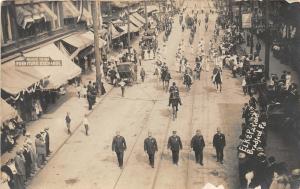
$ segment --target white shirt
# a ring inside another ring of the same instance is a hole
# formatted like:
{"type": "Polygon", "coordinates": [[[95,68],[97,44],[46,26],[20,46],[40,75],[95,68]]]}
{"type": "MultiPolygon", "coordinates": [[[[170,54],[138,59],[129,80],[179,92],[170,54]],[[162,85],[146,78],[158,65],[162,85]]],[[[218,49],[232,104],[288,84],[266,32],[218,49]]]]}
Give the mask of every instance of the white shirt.
{"type": "Polygon", "coordinates": [[[88,119],[85,117],[83,120],[83,125],[89,125],[88,119]]]}

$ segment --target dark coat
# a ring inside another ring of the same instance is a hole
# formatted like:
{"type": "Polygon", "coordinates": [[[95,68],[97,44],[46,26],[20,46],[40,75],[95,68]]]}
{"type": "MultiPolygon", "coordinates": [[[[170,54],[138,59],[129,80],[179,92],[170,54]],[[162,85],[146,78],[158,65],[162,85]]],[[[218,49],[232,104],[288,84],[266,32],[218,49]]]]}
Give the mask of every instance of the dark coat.
{"type": "Polygon", "coordinates": [[[171,149],[173,151],[178,151],[182,149],[182,144],[181,140],[179,136],[170,136],[168,140],[168,149],[171,149]]]}
{"type": "Polygon", "coordinates": [[[124,152],[126,149],[127,148],[125,138],[122,136],[116,136],[113,138],[112,145],[112,151],[114,151],[118,153],[119,152],[124,152]]]}
{"type": "Polygon", "coordinates": [[[225,137],[225,135],[221,133],[219,134],[215,134],[213,140],[213,146],[216,148],[224,148],[226,144],[225,137]]]}
{"type": "Polygon", "coordinates": [[[145,139],[144,142],[144,151],[147,151],[148,154],[155,154],[156,151],[158,151],[157,143],[155,138],[149,138],[149,137],[145,139]]]}
{"type": "Polygon", "coordinates": [[[202,151],[205,146],[205,142],[203,136],[201,135],[197,136],[199,135],[195,135],[195,137],[194,135],[191,141],[191,149],[192,147],[194,151],[202,151]]]}

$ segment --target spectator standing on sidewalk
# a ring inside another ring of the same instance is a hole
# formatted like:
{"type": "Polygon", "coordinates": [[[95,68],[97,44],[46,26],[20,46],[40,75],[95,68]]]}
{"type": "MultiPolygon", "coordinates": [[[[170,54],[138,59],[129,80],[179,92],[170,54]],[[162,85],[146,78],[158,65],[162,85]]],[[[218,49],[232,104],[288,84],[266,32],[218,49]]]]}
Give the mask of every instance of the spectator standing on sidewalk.
{"type": "Polygon", "coordinates": [[[14,159],[15,163],[15,167],[17,171],[15,182],[15,188],[20,189],[25,189],[26,174],[25,167],[25,159],[23,155],[22,154],[22,149],[19,149],[16,153],[16,155],[14,159]]]}
{"type": "Polygon", "coordinates": [[[242,80],[242,86],[243,92],[246,97],[247,94],[247,88],[246,77],[244,76],[242,80]]]}
{"type": "Polygon", "coordinates": [[[141,66],[140,75],[142,82],[144,82],[146,72],[145,74],[145,71],[143,67],[142,67],[141,66]]]}
{"type": "Polygon", "coordinates": [[[50,137],[48,132],[49,128],[47,126],[44,130],[45,134],[45,138],[46,150],[46,156],[49,156],[51,154],[50,147],[50,137]]]}
{"type": "Polygon", "coordinates": [[[31,176],[31,168],[33,161],[31,157],[30,151],[28,147],[28,144],[25,143],[23,146],[23,155],[25,159],[25,165],[26,179],[29,179],[31,176]]]}
{"type": "Polygon", "coordinates": [[[41,168],[41,165],[44,165],[45,158],[46,152],[45,143],[43,139],[42,138],[41,134],[37,134],[36,137],[35,143],[37,156],[37,162],[38,168],[41,168]]]}
{"type": "Polygon", "coordinates": [[[89,122],[87,118],[87,114],[85,114],[84,117],[83,122],[83,126],[84,124],[86,136],[90,135],[88,134],[89,126],[89,122]]]}
{"type": "Polygon", "coordinates": [[[256,51],[258,57],[260,54],[261,49],[261,45],[259,41],[258,41],[256,45],[256,51]]]}
{"type": "Polygon", "coordinates": [[[71,124],[70,126],[71,122],[70,114],[68,111],[67,114],[65,118],[67,128],[68,134],[71,134],[71,129],[70,131],[71,124]]]}
{"type": "Polygon", "coordinates": [[[115,152],[116,152],[117,157],[119,166],[122,170],[123,166],[123,162],[124,152],[127,148],[125,139],[124,137],[120,135],[120,131],[118,131],[117,130],[116,135],[113,139],[112,144],[112,151],[115,152]]]}

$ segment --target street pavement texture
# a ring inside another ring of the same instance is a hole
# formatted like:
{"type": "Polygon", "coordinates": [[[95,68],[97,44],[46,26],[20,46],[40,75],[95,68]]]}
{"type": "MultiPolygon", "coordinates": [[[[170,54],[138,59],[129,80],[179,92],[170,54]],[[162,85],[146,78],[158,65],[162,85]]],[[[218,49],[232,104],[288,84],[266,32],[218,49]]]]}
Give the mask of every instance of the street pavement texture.
{"type": "MultiPolygon", "coordinates": [[[[112,88],[88,116],[90,124],[90,136],[85,135],[83,126],[78,127],[73,133],[55,153],[44,168],[36,175],[28,187],[30,189],[44,189],[61,188],[84,189],[138,189],[142,188],[157,189],[185,189],[202,188],[207,182],[216,185],[222,185],[227,189],[233,189],[238,188],[238,162],[236,149],[239,142],[238,138],[241,132],[241,106],[249,99],[243,96],[240,81],[233,79],[229,71],[224,69],[223,78],[223,88],[222,93],[217,93],[211,81],[212,70],[201,72],[201,81],[194,81],[191,91],[186,92],[182,82],[181,75],[177,72],[178,68],[175,57],[179,42],[184,38],[185,54],[192,66],[195,58],[191,51],[188,43],[189,31],[182,32],[178,20],[178,16],[175,16],[172,33],[164,48],[162,40],[159,40],[159,46],[164,49],[165,57],[173,79],[179,87],[183,104],[179,109],[178,117],[174,122],[171,118],[171,110],[168,106],[168,94],[162,89],[162,85],[153,74],[154,70],[154,60],[143,61],[142,65],[146,71],[146,79],[143,84],[139,79],[138,84],[126,88],[125,97],[121,97],[121,88],[112,88]],[[201,128],[206,144],[204,151],[204,166],[195,163],[194,154],[190,150],[190,141],[196,130],[201,128]],[[111,147],[112,139],[118,129],[125,138],[127,143],[124,159],[124,169],[118,168],[116,155],[112,152],[111,147]],[[180,153],[179,166],[172,165],[171,152],[167,149],[167,140],[173,130],[177,131],[183,142],[183,149],[180,153]],[[227,138],[227,144],[225,148],[223,165],[216,162],[215,151],[212,145],[212,139],[218,126],[227,138]],[[148,130],[152,132],[158,143],[158,151],[155,157],[155,169],[151,168],[148,163],[148,156],[144,153],[143,144],[144,140],[147,136],[148,130]]],[[[204,28],[204,17],[195,37],[194,48],[200,39],[204,38],[206,45],[212,37],[215,21],[217,14],[210,15],[208,32],[204,28]]],[[[77,117],[76,113],[81,108],[70,106],[70,110],[79,125],[83,115],[77,117]]],[[[196,6],[205,9],[213,5],[211,1],[197,1],[196,6]]],[[[53,138],[66,134],[63,127],[50,134],[53,138]]],[[[188,11],[195,7],[195,1],[185,1],[188,11]]],[[[64,117],[64,112],[60,112],[60,117],[64,117]]],[[[53,123],[53,125],[63,125],[63,123],[53,123]]]]}

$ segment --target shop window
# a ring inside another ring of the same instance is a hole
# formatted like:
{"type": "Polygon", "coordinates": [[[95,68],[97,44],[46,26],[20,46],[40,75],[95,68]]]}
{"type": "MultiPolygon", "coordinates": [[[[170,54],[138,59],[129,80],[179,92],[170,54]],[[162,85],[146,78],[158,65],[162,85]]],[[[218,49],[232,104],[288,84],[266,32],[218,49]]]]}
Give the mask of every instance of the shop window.
{"type": "Polygon", "coordinates": [[[33,23],[30,27],[23,29],[22,27],[18,26],[18,30],[20,38],[24,38],[36,35],[47,32],[51,30],[51,23],[48,21],[49,22],[45,22],[45,20],[41,20],[41,21],[33,23]]]}
{"type": "Polygon", "coordinates": [[[72,25],[76,24],[76,18],[64,18],[64,25],[72,25]]]}

